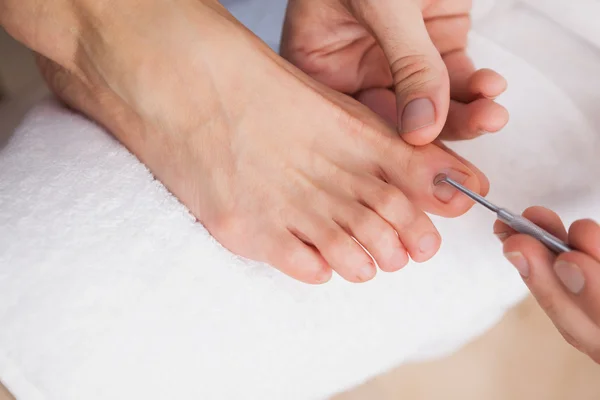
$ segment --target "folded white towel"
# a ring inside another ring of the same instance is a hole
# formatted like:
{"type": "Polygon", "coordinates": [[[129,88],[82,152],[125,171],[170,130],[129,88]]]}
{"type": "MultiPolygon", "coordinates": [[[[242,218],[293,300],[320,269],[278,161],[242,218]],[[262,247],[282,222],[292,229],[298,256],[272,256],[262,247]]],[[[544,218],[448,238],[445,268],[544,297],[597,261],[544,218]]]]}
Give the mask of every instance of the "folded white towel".
{"type": "MultiPolygon", "coordinates": [[[[397,274],[381,274],[368,284],[352,285],[337,279],[319,288],[296,283],[267,266],[243,261],[222,248],[135,158],[99,127],[48,100],[33,110],[0,154],[0,378],[19,399],[304,399],[325,397],[408,360],[421,360],[453,351],[494,324],[506,310],[527,293],[517,274],[502,258],[499,244],[491,233],[493,216],[477,207],[459,220],[434,219],[445,240],[441,253],[426,265],[412,265],[397,274]]],[[[483,39],[474,37],[471,50],[479,64],[496,68],[509,78],[511,89],[502,99],[514,115],[509,127],[500,134],[454,146],[483,169],[492,181],[491,199],[516,210],[542,203],[555,209],[570,219],[600,214],[600,190],[587,182],[600,165],[600,144],[575,106],[551,83],[522,62],[483,39]]]]}

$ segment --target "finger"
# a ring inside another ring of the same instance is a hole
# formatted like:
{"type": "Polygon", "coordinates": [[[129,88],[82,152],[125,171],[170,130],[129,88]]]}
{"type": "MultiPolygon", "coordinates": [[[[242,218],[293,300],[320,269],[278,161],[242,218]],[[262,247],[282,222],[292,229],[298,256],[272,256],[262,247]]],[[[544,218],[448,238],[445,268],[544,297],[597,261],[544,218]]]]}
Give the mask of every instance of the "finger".
{"type": "Polygon", "coordinates": [[[464,50],[459,50],[444,55],[443,59],[447,67],[449,75],[451,95],[452,99],[462,102],[467,103],[476,99],[477,97],[473,92],[471,94],[469,85],[471,76],[475,73],[475,67],[472,61],[464,50]]]}
{"type": "Polygon", "coordinates": [[[460,50],[444,55],[443,59],[448,69],[450,81],[451,94],[451,98],[460,102],[468,103],[482,97],[492,99],[497,97],[505,91],[507,87],[507,82],[502,76],[493,70],[487,69],[476,70],[472,62],[465,51],[460,50]]]}
{"type": "Polygon", "coordinates": [[[569,336],[590,354],[597,354],[600,347],[600,331],[597,326],[580,306],[571,297],[555,273],[553,267],[555,256],[541,243],[531,236],[516,234],[507,239],[504,244],[505,257],[517,268],[528,287],[540,305],[558,328],[569,336]]]}
{"type": "Polygon", "coordinates": [[[425,20],[427,30],[431,39],[439,53],[443,55],[452,52],[460,51],[464,50],[467,45],[468,34],[471,28],[471,20],[468,14],[444,16],[430,18],[425,20]]]}
{"type": "Polygon", "coordinates": [[[489,99],[493,99],[499,96],[506,91],[508,85],[506,79],[498,73],[490,69],[480,69],[472,75],[468,83],[468,92],[473,95],[479,97],[484,97],[489,99]]]}
{"type": "Polygon", "coordinates": [[[373,88],[375,89],[370,89],[360,92],[356,95],[356,99],[381,117],[395,129],[397,128],[398,120],[398,116],[396,106],[396,98],[394,92],[388,89],[382,88],[373,88]]]}
{"type": "Polygon", "coordinates": [[[447,122],[440,136],[440,139],[447,140],[465,140],[474,138],[486,133],[490,133],[499,131],[508,123],[509,115],[507,110],[502,106],[488,99],[479,99],[467,104],[451,101],[451,103],[447,122]]]}
{"type": "Polygon", "coordinates": [[[586,254],[578,251],[561,254],[558,258],[553,267],[555,273],[558,278],[575,303],[600,327],[600,262],[586,254]]]}
{"type": "Polygon", "coordinates": [[[424,13],[426,20],[433,18],[445,17],[452,16],[469,15],[472,9],[472,0],[462,0],[458,1],[452,0],[446,0],[442,1],[427,2],[431,4],[425,8],[424,13]]]}
{"type": "MultiPolygon", "coordinates": [[[[568,236],[566,229],[559,216],[553,211],[543,207],[535,206],[527,209],[523,214],[524,217],[559,238],[566,241],[568,236]]],[[[494,225],[494,234],[503,242],[511,236],[518,233],[516,231],[501,221],[497,220],[494,225]]]]}
{"type": "Polygon", "coordinates": [[[581,220],[576,222],[569,228],[569,243],[582,252],[587,254],[594,258],[596,261],[600,261],[600,226],[594,220],[581,220]]]}
{"type": "Polygon", "coordinates": [[[382,0],[377,2],[367,1],[354,1],[350,10],[373,34],[383,49],[391,69],[395,91],[399,131],[407,142],[416,145],[422,145],[432,142],[442,130],[447,116],[449,104],[449,86],[448,73],[439,53],[431,41],[425,25],[419,3],[415,1],[382,0]]]}

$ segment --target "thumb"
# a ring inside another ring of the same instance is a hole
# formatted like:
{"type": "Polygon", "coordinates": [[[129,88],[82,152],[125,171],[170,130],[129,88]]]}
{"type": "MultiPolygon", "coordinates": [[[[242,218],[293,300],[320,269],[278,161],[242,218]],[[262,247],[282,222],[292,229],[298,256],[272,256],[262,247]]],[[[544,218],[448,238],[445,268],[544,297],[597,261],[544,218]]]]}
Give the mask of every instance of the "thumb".
{"type": "Polygon", "coordinates": [[[391,70],[396,98],[398,117],[398,129],[404,140],[412,145],[423,145],[431,142],[439,135],[446,121],[450,100],[449,79],[446,67],[439,53],[429,37],[418,0],[359,0],[348,2],[354,15],[374,36],[384,51],[391,70]]]}

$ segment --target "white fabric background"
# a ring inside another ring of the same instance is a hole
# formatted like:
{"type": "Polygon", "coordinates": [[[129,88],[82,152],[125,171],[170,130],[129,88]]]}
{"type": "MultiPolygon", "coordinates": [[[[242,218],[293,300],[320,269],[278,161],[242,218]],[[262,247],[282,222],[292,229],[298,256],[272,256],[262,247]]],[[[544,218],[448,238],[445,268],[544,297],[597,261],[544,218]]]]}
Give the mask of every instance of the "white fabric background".
{"type": "MultiPolygon", "coordinates": [[[[492,326],[506,310],[527,294],[515,271],[501,258],[500,246],[490,232],[494,217],[478,207],[456,220],[434,219],[446,241],[438,257],[424,265],[412,265],[396,275],[380,274],[374,282],[355,286],[337,279],[324,287],[310,287],[292,281],[267,266],[244,262],[221,248],[135,159],[110,136],[86,120],[47,100],[36,107],[0,151],[0,377],[19,399],[302,399],[323,398],[406,361],[440,356],[454,350],[492,326]]],[[[588,31],[561,26],[549,16],[556,10],[539,11],[540,3],[479,3],[471,51],[480,66],[493,67],[506,75],[511,87],[501,101],[511,110],[512,121],[502,133],[454,146],[483,169],[493,182],[490,198],[517,211],[535,203],[551,206],[568,219],[600,215],[600,189],[592,185],[600,166],[597,79],[592,70],[600,61],[588,31]],[[550,50],[567,55],[557,60],[550,50]]],[[[281,0],[264,1],[260,8],[243,1],[229,1],[232,11],[275,48],[283,7],[281,0]]]]}

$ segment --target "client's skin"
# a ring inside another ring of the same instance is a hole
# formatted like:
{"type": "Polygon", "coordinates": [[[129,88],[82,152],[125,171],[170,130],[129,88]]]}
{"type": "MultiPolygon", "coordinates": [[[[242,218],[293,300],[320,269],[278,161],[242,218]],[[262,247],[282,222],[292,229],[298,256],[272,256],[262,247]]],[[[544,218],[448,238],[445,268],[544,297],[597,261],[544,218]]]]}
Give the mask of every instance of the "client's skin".
{"type": "Polygon", "coordinates": [[[567,241],[576,251],[563,254],[557,257],[539,242],[529,236],[518,234],[506,225],[498,221],[494,227],[495,234],[504,242],[504,251],[506,256],[516,267],[540,305],[551,319],[565,339],[576,348],[590,356],[594,361],[600,364],[600,225],[591,220],[581,220],[574,223],[567,231],[560,218],[552,211],[539,207],[532,207],[524,213],[526,217],[563,240],[567,241]]]}
{"type": "Polygon", "coordinates": [[[278,56],[213,0],[55,0],[0,0],[1,22],[9,33],[41,54],[41,67],[48,84],[65,102],[102,124],[145,164],[160,181],[191,210],[217,240],[236,254],[271,264],[292,277],[308,283],[325,283],[334,271],[351,282],[366,282],[376,275],[376,263],[383,271],[395,271],[406,265],[410,257],[418,263],[430,259],[439,249],[441,238],[425,212],[448,217],[460,216],[473,205],[448,187],[434,187],[433,178],[443,171],[477,192],[486,194],[489,182],[473,165],[433,142],[442,132],[443,138],[460,139],[499,129],[507,122],[507,112],[491,100],[505,89],[505,80],[492,71],[476,72],[464,53],[469,22],[470,1],[362,0],[294,0],[290,2],[281,52],[292,62],[278,56]],[[384,116],[398,103],[402,137],[390,124],[349,95],[353,94],[384,116]]]}

